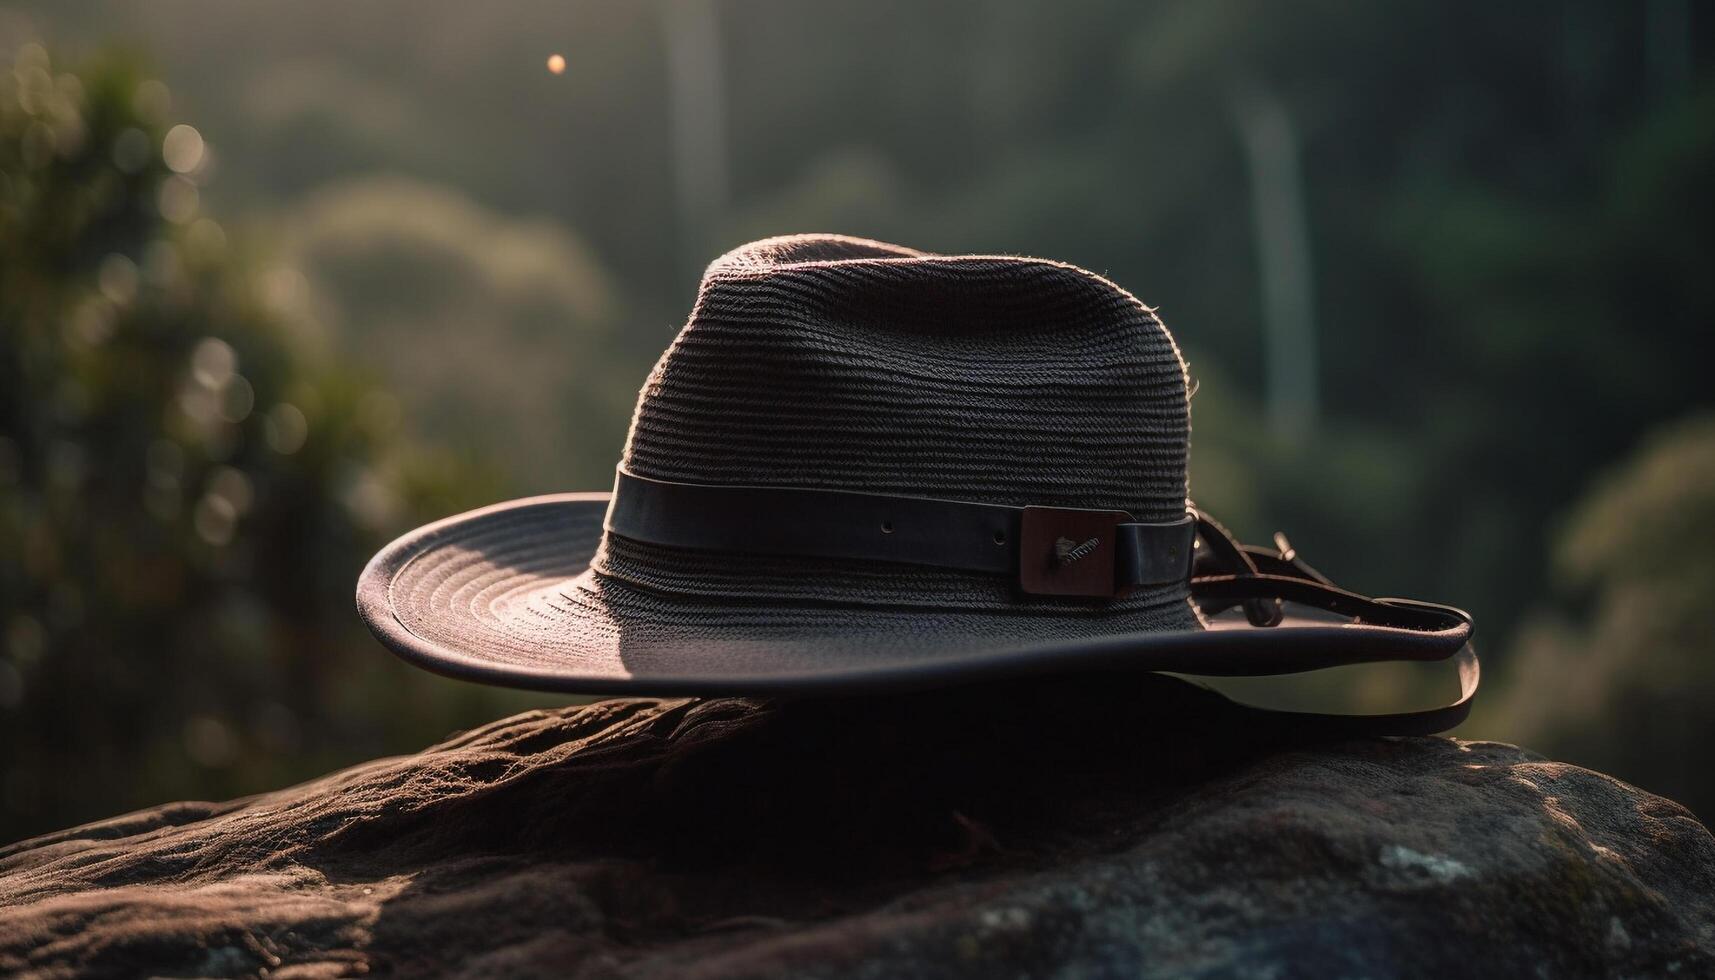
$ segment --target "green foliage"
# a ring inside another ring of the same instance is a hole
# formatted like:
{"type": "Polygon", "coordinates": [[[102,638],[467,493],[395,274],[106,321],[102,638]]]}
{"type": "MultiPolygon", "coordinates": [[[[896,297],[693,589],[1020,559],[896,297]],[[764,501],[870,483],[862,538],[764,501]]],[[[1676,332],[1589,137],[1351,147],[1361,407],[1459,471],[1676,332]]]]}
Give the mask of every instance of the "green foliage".
{"type": "Polygon", "coordinates": [[[619,350],[611,324],[618,302],[606,272],[581,243],[552,222],[511,221],[441,186],[392,175],[338,182],[306,196],[280,228],[280,258],[307,278],[309,307],[324,312],[326,327],[363,363],[376,365],[400,394],[407,427],[417,439],[482,453],[511,469],[525,489],[540,492],[608,483],[636,389],[650,362],[619,350]]]}
{"type": "Polygon", "coordinates": [[[1715,790],[1707,776],[1715,767],[1715,722],[1707,708],[1715,699],[1715,659],[1711,658],[1710,596],[1715,593],[1715,555],[1707,545],[1715,539],[1715,416],[1706,415],[1667,427],[1619,469],[1605,476],[1572,515],[1559,539],[1554,565],[1563,599],[1559,606],[1540,609],[1527,622],[1508,665],[1508,694],[1485,708],[1476,723],[1485,729],[1511,732],[1533,748],[1607,771],[1619,772],[1648,789],[1679,800],[1705,816],[1715,811],[1715,790]]]}
{"type": "Polygon", "coordinates": [[[500,491],[457,465],[412,453],[398,438],[392,397],[353,375],[312,362],[220,226],[197,211],[204,156],[195,130],[168,127],[160,111],[164,89],[123,60],[107,59],[77,73],[59,70],[40,48],[26,47],[0,83],[0,569],[0,837],[180,795],[240,794],[308,773],[360,745],[375,752],[442,733],[461,712],[442,686],[386,661],[354,624],[350,592],[357,571],[387,533],[500,491]]]}

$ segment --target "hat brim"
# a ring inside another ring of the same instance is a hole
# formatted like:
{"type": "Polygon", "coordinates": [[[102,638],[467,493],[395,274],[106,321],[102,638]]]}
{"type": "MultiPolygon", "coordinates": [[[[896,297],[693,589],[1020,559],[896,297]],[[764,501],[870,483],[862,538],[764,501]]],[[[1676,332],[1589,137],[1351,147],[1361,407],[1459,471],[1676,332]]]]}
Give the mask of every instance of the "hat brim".
{"type": "Polygon", "coordinates": [[[1256,628],[1235,612],[1176,630],[1147,629],[1126,615],[1087,611],[1011,613],[796,604],[789,608],[748,605],[646,606],[608,601],[603,592],[616,587],[587,573],[600,540],[608,493],[580,493],[525,498],[469,512],[420,528],[391,543],[373,558],[358,581],[357,602],[362,619],[389,649],[414,665],[457,678],[518,688],[578,694],[725,695],[864,692],[931,687],[973,679],[1040,672],[1119,668],[1216,676],[1281,674],[1383,660],[1443,660],[1459,652],[1469,638],[1467,629],[1412,630],[1334,619],[1318,611],[1293,610],[1280,625],[1256,628]]]}

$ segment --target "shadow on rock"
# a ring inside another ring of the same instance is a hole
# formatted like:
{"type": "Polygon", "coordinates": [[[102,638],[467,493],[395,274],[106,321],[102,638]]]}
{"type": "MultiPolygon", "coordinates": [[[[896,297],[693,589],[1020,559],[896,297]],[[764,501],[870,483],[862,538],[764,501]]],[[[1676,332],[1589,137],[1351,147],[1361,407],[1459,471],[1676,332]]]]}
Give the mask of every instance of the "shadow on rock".
{"type": "MultiPolygon", "coordinates": [[[[462,852],[640,855],[668,865],[711,870],[727,863],[836,877],[845,882],[961,866],[1025,844],[1034,849],[1060,834],[1071,840],[1109,824],[1113,811],[1149,809],[1185,787],[1296,743],[1290,730],[1187,681],[1155,674],[1113,674],[1003,683],[882,698],[842,698],[773,702],[727,699],[660,703],[645,723],[606,744],[592,741],[563,759],[515,771],[524,759],[564,745],[571,734],[548,726],[508,744],[511,759],[446,760],[465,779],[492,786],[492,790],[416,801],[401,789],[399,820],[356,823],[331,839],[338,851],[386,848],[439,856],[462,852]]],[[[610,701],[609,710],[640,704],[610,701]]]]}

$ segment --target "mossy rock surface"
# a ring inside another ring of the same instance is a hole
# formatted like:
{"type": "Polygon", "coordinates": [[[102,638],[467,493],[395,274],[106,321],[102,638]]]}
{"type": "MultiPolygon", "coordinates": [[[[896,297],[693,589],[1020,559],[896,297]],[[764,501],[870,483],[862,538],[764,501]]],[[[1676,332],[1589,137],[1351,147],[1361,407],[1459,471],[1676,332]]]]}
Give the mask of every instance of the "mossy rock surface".
{"type": "Polygon", "coordinates": [[[176,803],[0,848],[0,974],[42,977],[117,976],[1008,976],[1246,977],[1715,976],[1715,839],[1686,809],[1612,779],[1501,744],[1424,737],[1307,745],[1179,681],[1147,675],[1040,680],[894,698],[825,701],[627,700],[513,716],[411,756],[373,761],[291,789],[227,803],[176,803]]]}

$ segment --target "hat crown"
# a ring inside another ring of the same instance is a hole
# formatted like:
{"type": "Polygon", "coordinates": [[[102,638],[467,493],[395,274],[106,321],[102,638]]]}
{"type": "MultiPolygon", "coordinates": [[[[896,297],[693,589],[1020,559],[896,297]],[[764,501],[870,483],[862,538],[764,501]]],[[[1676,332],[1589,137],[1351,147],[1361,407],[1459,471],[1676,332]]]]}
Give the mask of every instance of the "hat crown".
{"type": "Polygon", "coordinates": [[[726,254],[709,266],[688,323],[656,365],[640,394],[622,464],[634,474],[661,480],[707,484],[807,487],[1027,505],[1125,510],[1139,521],[1172,521],[1185,513],[1189,416],[1185,365],[1172,338],[1155,313],[1115,284],[1078,267],[1036,259],[993,256],[941,256],[844,236],[795,236],[760,241],[726,254]]]}

